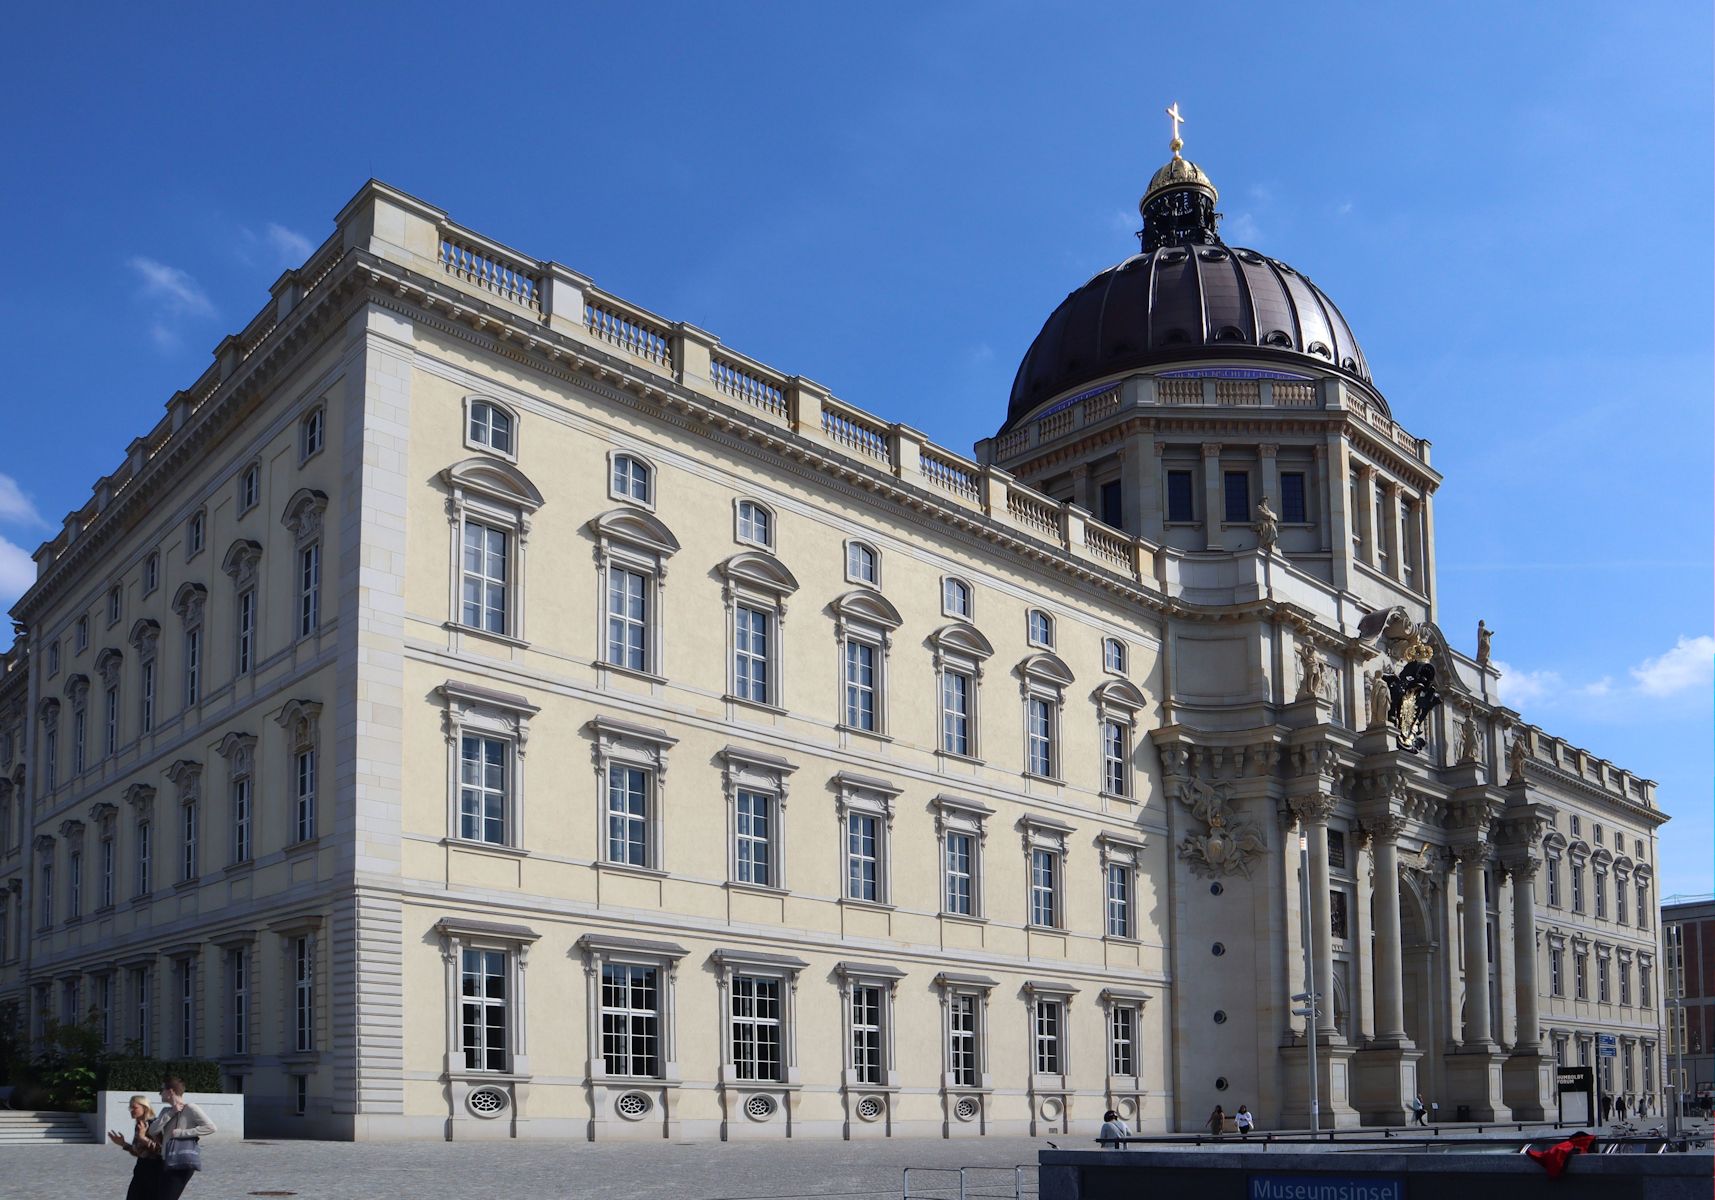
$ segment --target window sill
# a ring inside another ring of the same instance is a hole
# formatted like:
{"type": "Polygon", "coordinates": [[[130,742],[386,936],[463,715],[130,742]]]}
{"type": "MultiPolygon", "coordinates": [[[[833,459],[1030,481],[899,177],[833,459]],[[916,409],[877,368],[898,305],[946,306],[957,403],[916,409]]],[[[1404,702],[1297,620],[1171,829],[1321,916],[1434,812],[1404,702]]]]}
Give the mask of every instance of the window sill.
{"type": "Polygon", "coordinates": [[[645,670],[640,670],[598,659],[592,665],[599,671],[611,672],[625,677],[660,685],[666,685],[668,681],[665,676],[645,670]]]}
{"type": "Polygon", "coordinates": [[[81,924],[82,920],[81,914],[74,914],[67,917],[64,922],[64,926],[68,928],[81,924]]]}
{"type": "Polygon", "coordinates": [[[180,880],[173,885],[173,890],[178,893],[183,893],[191,891],[197,888],[200,883],[200,879],[192,879],[180,880]]]}
{"type": "Polygon", "coordinates": [[[1127,803],[1137,803],[1136,797],[1130,793],[1115,792],[1107,790],[1102,790],[1099,794],[1100,799],[1121,801],[1127,803]]]}
{"type": "Polygon", "coordinates": [[[1060,935],[1066,935],[1068,931],[1063,927],[1040,924],[1028,921],[1023,928],[1028,932],[1044,933],[1060,935]]]}
{"type": "Polygon", "coordinates": [[[841,897],[836,903],[842,906],[856,909],[886,912],[891,912],[895,910],[893,903],[849,897],[841,897]]]}
{"type": "Polygon", "coordinates": [[[146,893],[131,897],[128,903],[128,907],[135,909],[147,907],[152,901],[153,895],[146,893]]]}
{"type": "Polygon", "coordinates": [[[1142,944],[1140,939],[1134,936],[1106,934],[1102,937],[1104,942],[1120,945],[1138,946],[1142,944]]]}
{"type": "Polygon", "coordinates": [[[466,625],[455,621],[445,621],[442,626],[447,630],[498,644],[526,650],[530,645],[527,641],[509,634],[500,633],[466,625]]]}
{"type": "Polygon", "coordinates": [[[985,765],[984,759],[973,755],[963,754],[948,750],[942,749],[935,752],[937,757],[941,759],[973,766],[980,767],[985,765]]]}
{"type": "Polygon", "coordinates": [[[746,708],[768,713],[777,716],[790,716],[788,709],[774,703],[758,701],[731,694],[725,694],[722,700],[746,708]]]}
{"type": "Polygon", "coordinates": [[[942,911],[937,914],[939,919],[956,923],[977,926],[987,925],[988,920],[985,916],[955,913],[942,911]]]}
{"type": "Polygon", "coordinates": [[[891,743],[893,739],[885,733],[876,729],[867,729],[842,722],[836,726],[837,730],[842,733],[852,734],[871,739],[878,742],[891,743]]]}
{"type": "Polygon", "coordinates": [[[287,859],[308,855],[319,849],[319,838],[314,837],[291,843],[283,849],[282,853],[287,859]]]}
{"type": "Polygon", "coordinates": [[[598,872],[652,879],[663,879],[669,877],[669,872],[656,868],[602,860],[593,864],[598,872]]]}
{"type": "Polygon", "coordinates": [[[92,915],[98,919],[109,917],[114,913],[116,907],[112,904],[108,904],[97,907],[94,911],[92,915]]]}
{"type": "Polygon", "coordinates": [[[726,890],[753,894],[777,897],[784,897],[791,894],[789,890],[781,887],[729,880],[722,885],[726,890]]]}
{"type": "Polygon", "coordinates": [[[676,1077],[661,1077],[597,1073],[591,1076],[591,1082],[599,1086],[621,1089],[658,1087],[663,1088],[678,1088],[682,1081],[676,1077]]]}
{"type": "Polygon", "coordinates": [[[254,870],[254,860],[248,858],[228,864],[222,871],[228,878],[254,870]]]}
{"type": "Polygon", "coordinates": [[[279,1060],[283,1066],[300,1068],[313,1067],[319,1064],[321,1056],[319,1051],[309,1050],[311,1051],[298,1051],[283,1053],[279,1056],[279,1060]]]}
{"type": "Polygon", "coordinates": [[[527,857],[531,854],[527,849],[507,845],[457,837],[446,837],[440,840],[445,847],[483,854],[484,853],[499,857],[522,858],[527,857]]]}
{"type": "Polygon", "coordinates": [[[1066,781],[1062,778],[1051,775],[1045,775],[1026,770],[1020,773],[1024,778],[1057,786],[1065,786],[1066,781]]]}
{"type": "Polygon", "coordinates": [[[442,1076],[449,1081],[472,1083],[529,1083],[534,1078],[532,1074],[521,1074],[508,1071],[490,1071],[470,1069],[460,1069],[447,1072],[442,1076]]]}

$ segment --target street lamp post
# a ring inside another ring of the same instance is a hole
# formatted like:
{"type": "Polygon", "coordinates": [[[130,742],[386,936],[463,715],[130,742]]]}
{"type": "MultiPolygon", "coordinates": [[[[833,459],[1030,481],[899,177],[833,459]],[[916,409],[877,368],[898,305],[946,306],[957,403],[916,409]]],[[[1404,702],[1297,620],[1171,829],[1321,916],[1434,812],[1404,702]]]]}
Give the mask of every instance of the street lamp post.
{"type": "Polygon", "coordinates": [[[1309,1110],[1312,1134],[1319,1132],[1319,1094],[1316,1047],[1317,1039],[1318,996],[1315,990],[1313,935],[1314,923],[1311,918],[1307,827],[1301,817],[1298,836],[1300,855],[1301,929],[1304,952],[1304,991],[1291,997],[1294,1002],[1302,1002],[1303,1007],[1291,1009],[1291,1014],[1305,1017],[1309,1089],[1309,1110]]]}

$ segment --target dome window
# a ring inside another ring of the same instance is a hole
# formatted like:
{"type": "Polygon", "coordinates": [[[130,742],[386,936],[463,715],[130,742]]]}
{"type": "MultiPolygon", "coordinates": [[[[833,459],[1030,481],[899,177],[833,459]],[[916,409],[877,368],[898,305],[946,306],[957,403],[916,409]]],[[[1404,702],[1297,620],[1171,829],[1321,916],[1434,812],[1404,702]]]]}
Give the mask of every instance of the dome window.
{"type": "Polygon", "coordinates": [[[1261,265],[1264,261],[1263,257],[1255,252],[1246,250],[1239,252],[1238,256],[1242,262],[1252,265],[1261,265]]]}
{"type": "Polygon", "coordinates": [[[1215,341],[1247,341],[1244,331],[1235,326],[1227,325],[1219,328],[1215,335],[1215,341]]]}
{"type": "Polygon", "coordinates": [[[1188,257],[1187,251],[1178,249],[1163,251],[1160,255],[1160,262],[1167,264],[1175,264],[1184,262],[1188,257]]]}
{"type": "Polygon", "coordinates": [[[1163,338],[1161,344],[1170,346],[1188,343],[1189,339],[1186,330],[1175,328],[1168,331],[1163,338]]]}
{"type": "Polygon", "coordinates": [[[1218,262],[1225,261],[1228,256],[1225,251],[1217,248],[1208,248],[1199,252],[1199,256],[1203,261],[1212,262],[1218,262]]]}
{"type": "Polygon", "coordinates": [[[1319,342],[1314,342],[1308,348],[1308,352],[1319,356],[1330,361],[1333,361],[1333,355],[1325,343],[1319,342]]]}
{"type": "Polygon", "coordinates": [[[1343,369],[1354,374],[1358,373],[1358,365],[1355,359],[1351,357],[1343,359],[1341,365],[1343,369]]]}
{"type": "Polygon", "coordinates": [[[1290,335],[1283,331],[1277,329],[1269,332],[1263,339],[1263,345],[1273,347],[1291,349],[1293,345],[1293,341],[1290,335]]]}

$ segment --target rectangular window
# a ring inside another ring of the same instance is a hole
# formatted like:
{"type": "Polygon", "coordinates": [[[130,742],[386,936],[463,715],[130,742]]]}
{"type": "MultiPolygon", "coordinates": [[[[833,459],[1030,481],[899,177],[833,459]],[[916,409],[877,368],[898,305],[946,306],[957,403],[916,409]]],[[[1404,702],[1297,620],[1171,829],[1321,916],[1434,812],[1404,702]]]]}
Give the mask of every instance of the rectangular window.
{"type": "Polygon", "coordinates": [[[1030,923],[1037,926],[1058,927],[1058,889],[1059,861],[1056,852],[1043,848],[1035,848],[1031,850],[1030,911],[1030,923]]]}
{"type": "Polygon", "coordinates": [[[106,832],[101,840],[100,847],[100,905],[103,909],[110,908],[115,902],[116,847],[115,838],[111,832],[106,832]]]}
{"type": "Polygon", "coordinates": [[[132,968],[131,977],[133,1008],[133,1020],[132,1037],[139,1045],[139,1050],[143,1056],[149,1055],[152,1043],[151,977],[149,967],[132,968]]]}
{"type": "Polygon", "coordinates": [[[975,838],[971,833],[949,832],[945,836],[945,868],[946,872],[945,909],[950,914],[974,916],[975,838]]]}
{"type": "Polygon", "coordinates": [[[948,996],[949,1042],[949,1066],[954,1085],[974,1088],[980,1084],[980,1065],[977,1022],[978,997],[967,993],[957,993],[948,996]]]}
{"type": "Polygon", "coordinates": [[[43,746],[43,773],[45,787],[51,792],[57,785],[57,729],[49,729],[44,733],[43,746]]]}
{"type": "Polygon", "coordinates": [[[1129,731],[1123,723],[1116,721],[1103,721],[1102,726],[1103,790],[1113,796],[1129,796],[1129,731]]]}
{"type": "Polygon", "coordinates": [[[193,707],[198,703],[200,696],[200,670],[201,628],[194,628],[186,631],[184,645],[184,701],[187,708],[193,707]]]}
{"type": "Polygon", "coordinates": [[[1192,472],[1187,470],[1169,470],[1167,474],[1167,521],[1172,522],[1191,522],[1195,520],[1193,499],[1192,472]]]}
{"type": "Polygon", "coordinates": [[[85,710],[80,707],[73,712],[73,764],[74,774],[81,774],[86,767],[87,727],[87,715],[85,710]]]}
{"type": "Polygon", "coordinates": [[[1550,992],[1551,996],[1564,996],[1563,968],[1564,952],[1560,946],[1552,946],[1549,955],[1550,992]]]}
{"type": "Polygon", "coordinates": [[[181,882],[189,882],[197,879],[198,806],[193,802],[181,804],[182,843],[181,882]]]}
{"type": "Polygon", "coordinates": [[[141,665],[139,723],[142,734],[152,732],[154,724],[155,706],[156,661],[152,658],[143,661],[141,665]]]}
{"type": "Polygon", "coordinates": [[[139,821],[136,827],[135,894],[140,897],[148,894],[151,886],[150,853],[151,827],[148,821],[139,821]]]}
{"type": "Polygon", "coordinates": [[[1631,1005],[1631,969],[1629,963],[1623,961],[1619,965],[1618,978],[1619,1004],[1627,1006],[1631,1005]]]}
{"type": "Polygon", "coordinates": [[[157,589],[159,582],[159,552],[149,554],[145,560],[143,571],[143,593],[148,594],[157,589]]]}
{"type": "Polygon", "coordinates": [[[1107,933],[1109,937],[1128,938],[1133,937],[1132,903],[1133,883],[1133,869],[1129,864],[1111,863],[1106,867],[1106,895],[1107,933]]]}
{"type": "Polygon", "coordinates": [[[82,915],[82,852],[74,849],[68,853],[67,868],[68,904],[68,919],[78,919],[82,915]]]}
{"type": "Polygon", "coordinates": [[[639,671],[649,671],[648,646],[648,577],[642,573],[615,566],[610,568],[608,580],[607,663],[639,671]]]}
{"type": "Polygon", "coordinates": [[[110,686],[104,692],[104,754],[109,757],[116,753],[118,742],[118,725],[119,691],[118,686],[110,686]]]}
{"type": "Polygon", "coordinates": [[[87,617],[79,617],[75,625],[74,645],[77,653],[81,653],[87,650],[89,642],[89,622],[87,617]]]}
{"type": "Polygon", "coordinates": [[[1615,908],[1615,919],[1617,923],[1623,924],[1627,923],[1627,890],[1625,880],[1616,880],[1614,892],[1615,908]]]}
{"type": "Polygon", "coordinates": [[[253,854],[252,835],[252,783],[250,777],[242,777],[232,781],[230,788],[233,837],[233,863],[249,862],[253,854]]]}
{"type": "Polygon", "coordinates": [[[1059,1074],[1062,1069],[1063,1002],[1056,1000],[1039,1000],[1036,1005],[1034,1047],[1034,1069],[1037,1074],[1059,1074]]]}
{"type": "Polygon", "coordinates": [[[1647,884],[1639,883],[1636,887],[1636,902],[1635,907],[1637,928],[1646,929],[1649,925],[1648,917],[1649,913],[1647,902],[1647,884]]]}
{"type": "Polygon", "coordinates": [[[1281,520],[1286,523],[1298,524],[1307,523],[1305,474],[1301,472],[1283,472],[1280,477],[1282,511],[1281,520]]]}
{"type": "Polygon", "coordinates": [[[1116,1005],[1111,1009],[1110,1022],[1110,1073],[1116,1076],[1134,1076],[1138,1074],[1136,1057],[1137,1009],[1124,1005],[1116,1005]]]}
{"type": "Polygon", "coordinates": [[[460,838],[504,845],[506,839],[507,771],[508,745],[503,739],[464,733],[461,739],[460,838]]]}
{"type": "Polygon", "coordinates": [[[43,930],[51,929],[54,921],[54,865],[52,859],[43,859],[40,870],[40,880],[41,894],[39,908],[39,928],[43,930]]]}
{"type": "Polygon", "coordinates": [[[505,531],[472,521],[466,521],[463,535],[462,594],[461,624],[489,632],[505,634],[508,629],[509,536],[505,531]]]}
{"type": "Polygon", "coordinates": [[[1652,1005],[1651,990],[1651,967],[1647,964],[1640,964],[1638,976],[1639,984],[1639,1005],[1646,1007],[1652,1005]]]}
{"type": "Polygon", "coordinates": [[[1349,937],[1349,921],[1348,898],[1345,891],[1338,889],[1330,889],[1330,933],[1333,938],[1345,939],[1349,937]]]}
{"type": "Polygon", "coordinates": [[[1607,919],[1607,873],[1598,869],[1594,874],[1594,896],[1595,916],[1600,919],[1607,919]]]}
{"type": "Polygon", "coordinates": [[[1556,857],[1549,857],[1546,861],[1546,897],[1548,906],[1560,907],[1560,859],[1556,857]]]}
{"type": "Polygon", "coordinates": [[[773,835],[773,797],[765,793],[740,789],[736,795],[736,865],[737,881],[766,887],[775,886],[771,849],[771,839],[773,835]]]}
{"type": "Polygon", "coordinates": [[[1033,697],[1027,700],[1027,750],[1026,769],[1031,774],[1046,778],[1053,778],[1055,765],[1053,734],[1053,709],[1049,700],[1033,697]]]}
{"type": "Polygon", "coordinates": [[[323,443],[325,415],[323,408],[315,408],[303,418],[300,428],[300,461],[306,460],[321,450],[323,443]]]}
{"type": "Polygon", "coordinates": [[[880,1085],[885,1083],[883,1036],[883,990],[878,986],[854,985],[851,992],[851,1017],[852,1069],[856,1081],[863,1084],[880,1085]]]}
{"type": "Polygon", "coordinates": [[[779,980],[737,975],[732,978],[731,1047],[735,1077],[745,1080],[781,1080],[781,1013],[779,980]]]}
{"type": "Polygon", "coordinates": [[[855,729],[874,732],[877,728],[876,689],[876,647],[868,643],[848,638],[844,647],[845,725],[855,729]]]}
{"type": "Polygon", "coordinates": [[[461,1027],[465,1069],[471,1070],[504,1071],[508,1068],[507,1009],[507,956],[502,950],[464,949],[461,954],[461,1027]]]}
{"type": "Polygon", "coordinates": [[[880,901],[878,817],[865,813],[853,812],[847,814],[847,897],[858,900],[880,901]]]}
{"type": "Polygon", "coordinates": [[[735,694],[741,699],[763,704],[771,703],[770,670],[770,647],[772,627],[772,613],[740,604],[735,610],[735,694]]]}
{"type": "Polygon", "coordinates": [[[602,1050],[606,1075],[615,1076],[655,1077],[660,1074],[661,1052],[660,1004],[657,967],[604,964],[602,976],[601,1003],[602,1050]]]}
{"type": "Polygon", "coordinates": [[[641,867],[650,867],[648,825],[648,780],[646,772],[634,767],[610,766],[608,770],[608,815],[607,858],[611,862],[641,867]]]}
{"type": "Polygon", "coordinates": [[[1337,870],[1344,870],[1347,866],[1347,846],[1345,834],[1342,830],[1329,829],[1327,833],[1328,845],[1328,856],[1329,868],[1337,870]]]}
{"type": "Polygon", "coordinates": [[[314,941],[308,936],[299,936],[293,939],[293,983],[294,1049],[300,1053],[314,1050],[314,941]]]}
{"type": "Polygon", "coordinates": [[[196,1055],[195,1017],[196,985],[196,974],[193,962],[186,960],[179,964],[180,995],[179,1000],[179,1053],[188,1059],[196,1055]]]}
{"type": "Polygon", "coordinates": [[[1610,976],[1611,968],[1610,959],[1604,956],[1599,956],[1597,960],[1597,972],[1598,1002],[1607,1003],[1612,1001],[1610,976]]]}
{"type": "Polygon", "coordinates": [[[1574,976],[1575,998],[1581,1000],[1588,1000],[1588,954],[1581,952],[1574,952],[1574,976]]]}
{"type": "Polygon", "coordinates": [[[1224,520],[1229,523],[1249,524],[1251,518],[1251,508],[1249,498],[1249,473],[1242,471],[1226,471],[1224,475],[1224,520]]]}
{"type": "Polygon", "coordinates": [[[1581,914],[1584,910],[1583,884],[1584,874],[1582,866],[1575,862],[1571,871],[1571,877],[1572,907],[1574,912],[1581,914]]]}
{"type": "Polygon", "coordinates": [[[248,952],[245,948],[235,948],[228,953],[228,984],[230,1000],[229,1014],[230,1024],[228,1043],[232,1055],[248,1054],[249,992],[248,952]]]}
{"type": "Polygon", "coordinates": [[[259,467],[251,466],[245,470],[241,476],[239,491],[239,510],[242,514],[255,507],[259,501],[260,474],[259,467]]]}
{"type": "Polygon", "coordinates": [[[1099,490],[1098,509],[1099,518],[1103,523],[1115,528],[1124,528],[1121,481],[1114,480],[1102,483],[1099,490]]]}
{"type": "Polygon", "coordinates": [[[110,1048],[113,1044],[113,977],[110,973],[95,976],[93,1006],[96,1010],[101,1047],[110,1048]]]}
{"type": "Polygon", "coordinates": [[[317,761],[315,748],[306,748],[296,753],[294,821],[295,841],[300,842],[308,841],[316,836],[316,807],[317,761]]]}
{"type": "Polygon", "coordinates": [[[254,662],[256,599],[254,590],[246,589],[237,598],[235,672],[242,676],[250,671],[254,662]]]}
{"type": "Polygon", "coordinates": [[[304,1074],[293,1074],[289,1076],[291,1084],[291,1091],[293,1098],[293,1107],[294,1115],[303,1116],[307,1114],[308,1100],[308,1076],[304,1074]]]}
{"type": "Polygon", "coordinates": [[[972,676],[957,671],[943,670],[941,680],[942,746],[943,752],[967,757],[971,755],[971,715],[970,711],[972,684],[972,676]]]}
{"type": "Polygon", "coordinates": [[[319,599],[321,564],[320,542],[312,542],[299,552],[299,570],[298,637],[307,637],[319,629],[319,599]]]}

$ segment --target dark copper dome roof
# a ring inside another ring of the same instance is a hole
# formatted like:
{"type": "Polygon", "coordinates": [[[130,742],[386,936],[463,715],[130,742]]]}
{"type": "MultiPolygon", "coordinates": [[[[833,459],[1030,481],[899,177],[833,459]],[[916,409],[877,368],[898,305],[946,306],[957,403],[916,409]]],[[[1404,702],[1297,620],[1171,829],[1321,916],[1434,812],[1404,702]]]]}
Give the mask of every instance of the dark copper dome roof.
{"type": "Polygon", "coordinates": [[[1005,428],[1011,427],[1044,402],[1087,383],[1132,370],[1194,359],[1222,358],[1257,367],[1313,366],[1338,370],[1368,385],[1371,379],[1364,355],[1342,314],[1326,294],[1290,266],[1251,250],[1217,244],[1167,245],[1134,256],[1101,273],[1067,297],[1046,322],[1021,363],[1012,390],[1005,428]]]}

